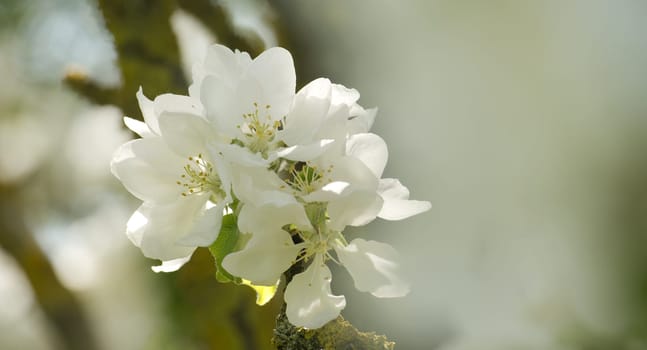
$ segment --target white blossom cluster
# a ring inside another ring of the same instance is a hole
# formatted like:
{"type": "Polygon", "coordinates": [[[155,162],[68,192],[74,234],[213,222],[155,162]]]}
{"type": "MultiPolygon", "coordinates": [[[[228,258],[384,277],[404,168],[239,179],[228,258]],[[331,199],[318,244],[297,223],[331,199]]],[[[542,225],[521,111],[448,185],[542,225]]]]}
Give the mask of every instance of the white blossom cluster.
{"type": "Polygon", "coordinates": [[[140,89],[137,95],[144,122],[125,117],[125,124],[142,138],[125,143],[117,150],[111,164],[112,171],[132,194],[144,202],[128,222],[127,235],[145,256],[163,261],[154,271],[174,271],[187,262],[197,247],[210,247],[218,266],[220,278],[258,286],[277,286],[282,274],[298,261],[307,264],[305,271],[295,275],[285,289],[286,315],[295,326],[317,328],[337,317],[346,304],[344,296],[333,295],[330,288],[331,276],[327,263],[331,261],[345,267],[353,278],[357,289],[381,297],[399,297],[408,293],[410,287],[400,277],[396,251],[387,244],[357,238],[348,242],[343,235],[344,227],[366,225],[377,217],[389,220],[399,220],[429,210],[430,202],[409,200],[409,191],[396,179],[381,177],[389,154],[384,140],[369,131],[376,113],[376,109],[365,109],[358,104],[359,93],[323,78],[314,80],[297,92],[293,59],[284,48],[271,48],[253,59],[245,52],[233,52],[220,44],[209,48],[204,60],[195,66],[188,96],[163,94],[150,101],[140,89]]]}

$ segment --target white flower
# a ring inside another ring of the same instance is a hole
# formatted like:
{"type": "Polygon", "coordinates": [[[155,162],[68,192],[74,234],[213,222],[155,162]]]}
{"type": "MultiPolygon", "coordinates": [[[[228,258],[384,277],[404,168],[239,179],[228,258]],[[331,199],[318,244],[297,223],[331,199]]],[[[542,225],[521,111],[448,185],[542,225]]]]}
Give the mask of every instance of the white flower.
{"type": "Polygon", "coordinates": [[[331,294],[331,272],[326,263],[332,261],[345,267],[353,278],[356,289],[381,297],[399,297],[407,294],[410,286],[400,278],[397,252],[387,244],[359,239],[347,242],[343,234],[345,227],[365,225],[379,217],[389,220],[399,220],[429,210],[430,202],[409,200],[409,191],[396,179],[381,179],[388,157],[388,150],[384,139],[370,132],[377,109],[365,109],[358,104],[359,92],[322,78],[314,80],[295,93],[295,76],[292,58],[284,48],[271,48],[253,59],[246,53],[230,50],[220,44],[209,47],[205,60],[195,66],[189,96],[161,95],[151,102],[139,91],[137,95],[145,123],[125,117],[125,124],[143,138],[126,143],[116,152],[112,162],[112,171],[130,192],[144,202],[128,222],[127,235],[149,257],[163,260],[154,271],[174,271],[188,261],[196,247],[211,245],[218,236],[226,210],[233,209],[221,236],[238,243],[211,249],[218,266],[224,268],[228,278],[261,289],[266,286],[274,292],[282,274],[299,261],[307,268],[292,278],[285,291],[286,313],[292,324],[307,328],[317,328],[337,317],[346,304],[345,297],[331,294]]]}
{"type": "Polygon", "coordinates": [[[194,81],[189,90],[191,96],[201,101],[205,108],[207,118],[212,122],[215,129],[226,136],[221,149],[233,161],[262,165],[266,165],[271,152],[280,146],[276,135],[291,104],[294,96],[296,80],[292,58],[287,50],[277,47],[266,50],[253,60],[244,52],[234,52],[221,45],[213,45],[209,49],[204,61],[194,67],[194,81]],[[247,152],[257,156],[243,155],[242,152],[247,152]]]}
{"type": "Polygon", "coordinates": [[[145,123],[125,118],[126,125],[143,137],[126,143],[115,152],[111,165],[112,172],[132,194],[144,202],[131,218],[127,226],[127,233],[132,242],[141,249],[145,256],[163,261],[163,265],[154,270],[167,271],[179,268],[190,256],[197,246],[208,246],[215,240],[220,228],[224,208],[230,201],[228,171],[224,168],[226,164],[222,159],[214,159],[206,149],[216,134],[201,113],[201,107],[188,97],[167,94],[159,96],[153,101],[148,100],[140,90],[137,94],[145,123]]]}
{"type": "Polygon", "coordinates": [[[357,104],[360,95],[356,90],[333,84],[327,79],[318,79],[308,84],[295,94],[295,74],[292,58],[288,51],[277,47],[269,49],[252,60],[248,54],[243,52],[233,52],[222,45],[212,45],[203,62],[194,67],[194,81],[189,90],[192,97],[201,101],[207,117],[224,137],[219,151],[234,162],[245,165],[265,167],[278,158],[300,161],[306,161],[319,156],[329,148],[335,140],[340,141],[340,148],[348,134],[367,132],[372,124],[376,110],[366,110],[357,104]]]}

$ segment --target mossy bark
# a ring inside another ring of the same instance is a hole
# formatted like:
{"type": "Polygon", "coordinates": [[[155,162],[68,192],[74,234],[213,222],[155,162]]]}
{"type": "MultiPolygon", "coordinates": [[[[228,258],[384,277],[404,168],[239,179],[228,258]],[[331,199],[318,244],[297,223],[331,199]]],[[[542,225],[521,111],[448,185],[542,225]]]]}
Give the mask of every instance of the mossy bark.
{"type": "Polygon", "coordinates": [[[276,327],[274,331],[273,343],[278,350],[289,350],[293,349],[314,350],[324,349],[347,350],[387,350],[394,349],[395,343],[390,341],[383,335],[378,335],[373,332],[360,332],[351,324],[341,316],[319,329],[311,330],[301,329],[290,324],[285,313],[285,308],[283,308],[276,321],[276,327]]]}

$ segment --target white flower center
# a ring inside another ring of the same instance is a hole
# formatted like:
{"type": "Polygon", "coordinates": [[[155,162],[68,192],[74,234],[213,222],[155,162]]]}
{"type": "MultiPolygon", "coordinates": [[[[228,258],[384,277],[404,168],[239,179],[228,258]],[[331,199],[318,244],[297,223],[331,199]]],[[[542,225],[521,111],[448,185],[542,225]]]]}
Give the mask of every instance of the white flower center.
{"type": "Polygon", "coordinates": [[[244,136],[244,140],[241,140],[245,146],[255,153],[260,153],[265,157],[267,157],[267,152],[273,148],[272,142],[273,142],[277,131],[281,129],[282,125],[281,121],[277,120],[273,120],[269,112],[271,105],[265,105],[265,115],[263,118],[259,112],[258,103],[254,102],[254,112],[241,115],[243,116],[244,122],[243,124],[237,126],[241,131],[244,136]]]}
{"type": "Polygon", "coordinates": [[[326,204],[319,202],[308,203],[305,207],[306,213],[315,231],[298,231],[298,234],[304,244],[304,249],[301,256],[296,260],[308,260],[312,257],[318,255],[322,256],[323,262],[331,260],[338,264],[338,260],[329,253],[334,247],[345,246],[347,243],[341,232],[328,229],[326,225],[327,216],[326,211],[326,204]]]}
{"type": "Polygon", "coordinates": [[[332,181],[330,178],[326,178],[325,175],[333,170],[333,165],[331,165],[325,170],[313,165],[309,162],[298,162],[290,165],[288,177],[285,181],[292,188],[295,190],[292,194],[296,195],[300,194],[305,195],[309,194],[319,189],[332,181]]]}
{"type": "Polygon", "coordinates": [[[293,264],[302,260],[307,261],[313,259],[318,255],[322,257],[322,263],[331,260],[340,266],[342,264],[331,253],[334,247],[345,246],[346,244],[344,237],[340,232],[328,230],[320,233],[312,232],[302,232],[300,235],[304,241],[305,245],[304,249],[301,255],[293,264]]]}
{"type": "Polygon", "coordinates": [[[222,183],[218,175],[214,170],[213,165],[208,161],[204,160],[202,154],[200,154],[196,157],[188,157],[189,163],[184,168],[184,173],[180,175],[180,180],[175,182],[184,188],[184,192],[182,192],[182,196],[187,196],[189,195],[208,192],[215,196],[214,201],[222,200],[225,196],[224,192],[221,188],[222,183]]]}
{"type": "Polygon", "coordinates": [[[328,232],[321,234],[312,234],[310,238],[306,243],[305,253],[306,257],[312,256],[316,254],[325,254],[331,249],[334,238],[333,232],[328,232]]]}

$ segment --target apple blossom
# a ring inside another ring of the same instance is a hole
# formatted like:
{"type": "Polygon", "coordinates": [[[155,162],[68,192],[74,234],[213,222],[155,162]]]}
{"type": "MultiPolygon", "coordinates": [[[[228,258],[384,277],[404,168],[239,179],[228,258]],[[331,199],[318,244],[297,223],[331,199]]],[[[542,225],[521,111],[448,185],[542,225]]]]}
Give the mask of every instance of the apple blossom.
{"type": "Polygon", "coordinates": [[[224,208],[231,200],[227,187],[228,180],[224,168],[225,162],[212,158],[205,147],[214,133],[209,131],[210,126],[201,115],[200,108],[187,97],[167,94],[159,96],[153,101],[148,100],[140,90],[137,95],[145,123],[125,117],[126,126],[143,137],[126,143],[115,152],[111,165],[112,173],[120,179],[128,191],[144,202],[127,223],[127,233],[132,242],[141,249],[145,256],[163,261],[162,267],[153,267],[157,271],[171,271],[180,267],[191,255],[197,246],[209,246],[215,239],[219,231],[224,208]]]}
{"type": "Polygon", "coordinates": [[[332,278],[328,262],[342,265],[353,278],[357,289],[379,297],[399,297],[408,294],[409,285],[402,280],[396,251],[387,244],[358,238],[348,242],[343,234],[346,227],[366,225],[378,217],[388,220],[400,220],[429,210],[430,202],[409,200],[409,190],[396,179],[381,178],[388,158],[388,150],[384,139],[369,132],[378,109],[365,109],[358,104],[359,92],[322,78],[312,81],[296,92],[294,66],[290,52],[281,48],[271,48],[253,59],[246,52],[233,51],[221,45],[213,45],[208,49],[204,60],[195,65],[188,96],[166,94],[149,101],[140,90],[137,94],[144,122],[125,117],[126,126],[143,138],[124,143],[116,152],[111,165],[112,171],[132,194],[144,202],[126,225],[128,237],[148,257],[163,260],[155,271],[173,271],[185,264],[197,247],[209,247],[217,265],[219,281],[248,285],[257,290],[261,304],[273,296],[284,272],[298,262],[306,269],[296,274],[285,288],[286,315],[293,325],[316,329],[338,316],[347,303],[344,296],[333,295],[330,288],[332,278]]]}

